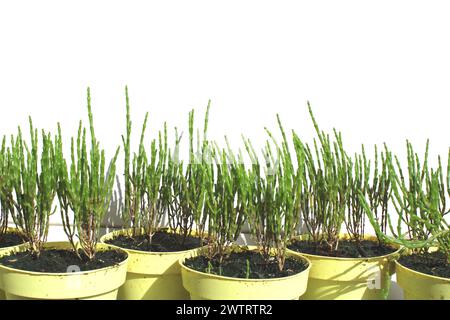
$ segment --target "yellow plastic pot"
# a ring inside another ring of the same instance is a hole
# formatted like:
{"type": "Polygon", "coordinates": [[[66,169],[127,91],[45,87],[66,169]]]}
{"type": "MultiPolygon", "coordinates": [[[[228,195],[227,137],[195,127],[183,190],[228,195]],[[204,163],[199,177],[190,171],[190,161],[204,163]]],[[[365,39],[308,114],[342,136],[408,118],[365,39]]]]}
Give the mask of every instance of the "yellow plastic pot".
{"type": "MultiPolygon", "coordinates": [[[[119,291],[118,300],[184,300],[189,298],[189,294],[182,286],[180,266],[177,261],[192,250],[172,252],[150,252],[121,248],[128,252],[129,258],[128,269],[126,281],[119,291]]],[[[132,235],[132,229],[116,230],[105,235],[100,239],[103,243],[120,235],[132,235]]],[[[143,230],[138,231],[143,233],[143,230]]]]}
{"type": "Polygon", "coordinates": [[[396,266],[397,282],[403,290],[405,300],[450,300],[450,279],[441,277],[434,276],[415,271],[402,265],[402,264],[396,261],[396,266]]]}
{"type": "MultiPolygon", "coordinates": [[[[4,247],[0,248],[0,257],[3,252],[8,252],[16,247],[27,247],[28,245],[28,243],[24,243],[14,246],[4,247]]],[[[3,289],[1,279],[0,280],[0,300],[4,300],[6,299],[4,290],[3,289]]],[[[7,228],[6,231],[6,233],[15,233],[19,234],[21,232],[17,229],[15,228],[7,228]]]]}
{"type": "MultiPolygon", "coordinates": [[[[308,287],[306,293],[300,298],[307,300],[380,300],[387,299],[389,293],[392,274],[396,271],[394,262],[399,256],[400,249],[390,254],[376,257],[366,258],[339,258],[300,253],[292,250],[288,250],[293,254],[298,254],[306,257],[312,262],[312,266],[309,276],[308,287]]],[[[377,241],[376,237],[372,236],[366,236],[364,240],[370,240],[377,241]]],[[[347,239],[349,235],[341,235],[341,239],[347,239]]],[[[305,237],[300,236],[296,239],[304,239],[305,237]]]]}
{"type": "MultiPolygon", "coordinates": [[[[91,299],[116,300],[118,289],[124,282],[126,277],[127,263],[127,258],[117,265],[100,269],[88,271],[60,273],[51,273],[35,272],[20,270],[0,265],[0,281],[5,292],[7,300],[20,299],[91,299]]],[[[67,242],[50,242],[44,245],[44,249],[72,249],[71,245],[67,242]]],[[[16,247],[8,251],[3,251],[0,256],[8,255],[15,252],[22,252],[28,249],[25,247],[16,247]]],[[[104,244],[98,244],[98,250],[108,250],[113,249],[109,246],[104,244]]],[[[74,265],[73,272],[76,268],[74,265]]]]}
{"type": "MultiPolygon", "coordinates": [[[[307,258],[295,254],[289,253],[286,255],[308,262],[307,269],[295,275],[287,277],[270,279],[243,279],[221,276],[200,272],[187,267],[183,264],[186,258],[197,256],[201,253],[199,249],[186,255],[179,260],[181,270],[183,285],[190,294],[191,300],[297,300],[306,291],[308,276],[311,267],[311,263],[307,258]]],[[[256,249],[256,247],[249,247],[250,251],[256,249]]]]}

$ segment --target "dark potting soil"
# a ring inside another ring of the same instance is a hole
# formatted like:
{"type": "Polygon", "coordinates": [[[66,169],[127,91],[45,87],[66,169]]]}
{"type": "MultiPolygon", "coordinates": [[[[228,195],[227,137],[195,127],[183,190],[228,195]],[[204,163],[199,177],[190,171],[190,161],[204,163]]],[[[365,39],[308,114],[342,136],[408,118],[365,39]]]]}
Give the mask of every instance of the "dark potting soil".
{"type": "Polygon", "coordinates": [[[309,267],[307,262],[298,260],[291,257],[286,257],[284,268],[281,272],[278,266],[277,260],[273,257],[267,262],[260,253],[252,251],[243,251],[241,252],[231,252],[220,264],[218,258],[214,258],[211,260],[204,256],[199,256],[191,258],[185,260],[184,265],[197,271],[218,275],[236,278],[261,279],[281,278],[297,274],[309,267]],[[247,276],[247,263],[250,267],[248,277],[247,276]]]}
{"type": "Polygon", "coordinates": [[[106,243],[114,245],[121,248],[151,252],[170,252],[183,251],[201,247],[200,243],[201,238],[188,235],[183,243],[183,236],[179,234],[166,232],[167,231],[158,231],[153,235],[151,245],[147,236],[143,235],[132,237],[125,235],[120,235],[112,239],[105,241],[106,243]]]}
{"type": "Polygon", "coordinates": [[[126,254],[116,250],[98,251],[94,259],[90,261],[87,257],[83,256],[83,260],[79,259],[73,250],[47,249],[41,251],[39,258],[35,257],[28,252],[21,252],[0,258],[0,264],[17,269],[22,270],[38,272],[59,273],[63,273],[68,272],[68,267],[71,266],[70,270],[73,270],[73,266],[79,267],[81,271],[85,271],[94,270],[116,265],[125,260],[127,256],[126,254]]]}
{"type": "Polygon", "coordinates": [[[433,253],[419,254],[413,254],[399,257],[399,263],[406,267],[416,271],[430,275],[435,276],[446,278],[450,278],[450,265],[445,254],[441,252],[431,252],[433,253]]]}
{"type": "Polygon", "coordinates": [[[295,240],[287,247],[290,249],[302,253],[331,257],[352,258],[364,258],[382,256],[395,252],[398,249],[384,245],[380,245],[377,241],[363,240],[358,243],[352,240],[340,240],[338,246],[338,250],[334,251],[330,251],[329,246],[315,242],[304,240],[295,240]]]}
{"type": "Polygon", "coordinates": [[[18,245],[23,243],[24,242],[23,240],[18,234],[14,233],[8,233],[8,232],[0,236],[0,248],[4,248],[6,247],[18,245]]]}

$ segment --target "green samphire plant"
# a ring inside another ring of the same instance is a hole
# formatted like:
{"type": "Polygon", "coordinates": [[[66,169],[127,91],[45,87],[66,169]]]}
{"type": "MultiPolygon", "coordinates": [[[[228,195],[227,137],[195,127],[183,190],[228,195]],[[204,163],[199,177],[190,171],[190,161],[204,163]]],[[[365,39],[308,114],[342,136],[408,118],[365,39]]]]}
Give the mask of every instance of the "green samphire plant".
{"type": "Polygon", "coordinates": [[[397,249],[379,237],[378,239],[367,233],[366,215],[360,194],[369,199],[367,205],[371,208],[382,225],[386,225],[389,200],[391,196],[391,181],[386,159],[389,153],[387,148],[380,152],[375,148],[373,161],[367,157],[364,145],[351,157],[345,150],[341,133],[334,129],[332,137],[320,129],[308,103],[309,112],[318,138],[314,138],[312,147],[293,131],[293,143],[298,165],[296,174],[299,181],[299,212],[301,229],[298,235],[292,237],[288,248],[298,254],[303,254],[312,261],[311,273],[304,299],[385,299],[389,291],[390,279],[393,262],[397,249]],[[378,270],[381,284],[377,289],[372,290],[368,285],[374,271],[369,270],[378,270]]]}
{"type": "Polygon", "coordinates": [[[130,113],[130,109],[128,91],[128,87],[125,88],[126,102],[126,136],[122,135],[122,139],[125,157],[124,168],[124,184],[125,190],[124,197],[124,207],[122,211],[122,218],[125,223],[130,225],[133,230],[133,235],[135,235],[140,223],[139,215],[140,211],[140,198],[144,192],[143,189],[144,183],[141,174],[145,169],[144,161],[146,160],[146,156],[144,144],[144,138],[148,116],[147,112],[145,116],[142,128],[140,142],[137,154],[135,152],[133,158],[131,158],[131,139],[132,123],[130,113]]]}
{"type": "Polygon", "coordinates": [[[105,154],[96,138],[90,100],[90,92],[88,87],[87,96],[91,143],[90,149],[87,145],[86,130],[80,121],[77,138],[71,140],[71,158],[68,166],[64,155],[61,128],[58,123],[58,131],[54,138],[49,134],[42,131],[42,139],[39,145],[38,132],[34,129],[30,118],[31,147],[24,141],[20,128],[17,137],[11,137],[11,149],[6,151],[8,174],[1,186],[2,198],[5,202],[20,233],[28,242],[30,246],[17,246],[0,252],[0,273],[5,299],[116,299],[118,291],[125,281],[127,269],[128,257],[126,252],[98,242],[102,221],[109,207],[115,174],[115,163],[119,150],[117,149],[114,157],[107,168],[105,154]],[[58,209],[52,203],[57,195],[63,228],[69,241],[47,242],[49,227],[49,217],[58,209]]]}
{"type": "MultiPolygon", "coordinates": [[[[344,226],[347,231],[348,237],[356,246],[357,250],[362,257],[368,256],[361,243],[365,239],[366,231],[366,214],[362,203],[359,197],[360,192],[370,200],[368,204],[381,224],[382,229],[386,229],[388,204],[391,194],[390,176],[386,159],[390,152],[386,147],[380,154],[375,144],[374,155],[374,162],[367,158],[364,145],[362,145],[360,153],[355,153],[353,158],[348,155],[343,146],[342,136],[340,132],[333,130],[334,141],[331,140],[330,135],[320,130],[310,106],[308,105],[310,115],[319,141],[313,139],[313,148],[306,143],[293,130],[293,143],[296,154],[298,167],[297,172],[300,187],[299,194],[299,209],[303,226],[307,233],[309,241],[316,244],[317,248],[325,248],[329,255],[334,255],[338,251],[341,238],[341,231],[344,226]]],[[[379,245],[383,244],[380,238],[379,245]]]]}
{"type": "Polygon", "coordinates": [[[77,255],[81,258],[76,244],[79,243],[85,256],[91,260],[95,258],[101,224],[109,207],[113,189],[116,167],[115,163],[119,152],[119,146],[107,168],[104,150],[100,149],[100,145],[95,135],[93,117],[91,107],[90,91],[88,87],[87,94],[87,104],[89,120],[90,138],[90,150],[88,150],[86,139],[86,130],[80,121],[76,140],[72,137],[71,144],[71,158],[69,167],[63,155],[63,147],[60,128],[58,125],[58,135],[55,146],[56,152],[54,169],[58,176],[57,191],[64,230],[77,255]],[[69,215],[71,210],[74,216],[69,215]]]}
{"type": "Polygon", "coordinates": [[[396,262],[397,283],[403,290],[404,299],[422,300],[427,299],[450,299],[450,275],[449,271],[450,261],[449,256],[450,250],[450,232],[448,223],[446,219],[450,211],[447,205],[450,194],[450,152],[447,167],[446,179],[440,157],[437,168],[428,168],[428,140],[423,163],[415,152],[411,143],[407,141],[407,173],[403,172],[399,159],[390,155],[387,159],[391,176],[393,195],[391,199],[394,210],[387,215],[387,223],[390,235],[384,230],[362,194],[360,194],[360,198],[371,222],[379,238],[386,242],[401,246],[402,250],[401,255],[396,262]]]}
{"type": "Polygon", "coordinates": [[[203,135],[199,135],[201,130],[197,129],[196,136],[196,144],[194,144],[194,109],[189,114],[189,119],[188,123],[189,131],[189,159],[187,165],[180,157],[180,146],[182,134],[179,134],[177,128],[175,128],[175,144],[174,151],[168,150],[169,155],[166,169],[163,175],[163,182],[162,196],[164,199],[163,209],[167,214],[169,228],[181,235],[180,244],[184,245],[187,238],[193,235],[199,238],[199,245],[203,245],[207,218],[205,214],[205,207],[207,176],[204,168],[211,164],[212,158],[210,151],[210,143],[207,138],[208,122],[209,118],[210,102],[208,102],[204,120],[203,135]]]}
{"type": "MultiPolygon", "coordinates": [[[[266,142],[263,152],[265,163],[261,165],[250,141],[244,138],[244,143],[252,163],[252,167],[249,171],[247,181],[244,181],[248,199],[245,209],[247,219],[252,233],[264,258],[267,262],[274,254],[280,271],[284,269],[287,245],[294,234],[300,217],[301,179],[302,175],[295,171],[290,152],[286,135],[278,115],[277,116],[278,123],[283,139],[281,148],[271,132],[266,128],[270,140],[266,142]]],[[[302,166],[297,170],[303,170],[302,166]]]]}
{"type": "Polygon", "coordinates": [[[38,130],[33,127],[31,117],[29,117],[30,137],[30,145],[23,139],[22,132],[19,126],[17,137],[11,136],[11,148],[5,148],[5,139],[3,139],[1,160],[2,164],[2,170],[0,190],[3,220],[6,224],[6,215],[10,214],[14,222],[29,244],[32,256],[38,257],[47,239],[49,226],[49,217],[57,209],[52,205],[56,194],[58,176],[56,168],[56,147],[50,134],[42,130],[41,149],[39,145],[38,130]]]}
{"type": "Polygon", "coordinates": [[[143,228],[148,240],[149,247],[152,242],[152,238],[156,231],[164,215],[164,208],[170,200],[166,198],[165,186],[163,183],[164,177],[167,173],[169,153],[167,139],[167,127],[164,123],[164,133],[159,132],[158,143],[153,139],[150,145],[150,152],[148,153],[144,144],[144,140],[148,117],[148,113],[146,113],[142,127],[138,151],[131,156],[131,141],[130,143],[132,124],[130,114],[130,109],[128,91],[128,87],[125,88],[126,98],[126,137],[122,136],[122,139],[125,152],[124,176],[125,182],[125,195],[124,208],[122,212],[122,217],[124,221],[130,223],[132,230],[132,236],[136,236],[139,229],[143,228]]]}
{"type": "Polygon", "coordinates": [[[450,242],[450,232],[446,216],[450,211],[446,204],[450,195],[450,151],[445,180],[444,175],[444,169],[439,155],[438,166],[435,170],[428,167],[428,154],[429,142],[427,141],[423,163],[421,163],[418,154],[414,152],[412,144],[407,141],[407,173],[405,176],[398,158],[389,154],[387,160],[393,189],[392,203],[397,215],[397,225],[392,222],[393,214],[387,215],[387,224],[392,235],[387,235],[386,230],[377,218],[363,194],[359,196],[365,210],[379,238],[386,242],[401,245],[415,253],[426,254],[429,248],[437,246],[449,262],[450,242]]]}
{"type": "Polygon", "coordinates": [[[3,136],[0,152],[0,243],[3,237],[6,232],[8,225],[8,220],[10,212],[14,210],[14,207],[11,202],[4,195],[12,194],[11,193],[13,187],[12,182],[8,173],[11,168],[11,161],[10,152],[6,144],[6,136],[3,136]]]}
{"type": "Polygon", "coordinates": [[[180,245],[184,245],[187,237],[192,235],[193,228],[201,239],[204,232],[206,218],[203,214],[203,205],[205,197],[203,167],[208,160],[206,148],[208,144],[207,135],[208,118],[210,106],[209,102],[206,112],[202,140],[197,130],[197,150],[194,149],[194,109],[189,114],[189,161],[186,165],[180,158],[180,145],[182,136],[175,127],[175,144],[173,150],[168,147],[167,127],[164,123],[164,131],[159,133],[158,142],[152,140],[149,153],[145,148],[144,139],[148,114],[146,114],[142,128],[138,152],[131,157],[131,145],[130,141],[132,124],[130,117],[128,91],[126,88],[126,104],[127,108],[126,125],[127,129],[125,137],[122,137],[125,153],[125,202],[122,216],[123,220],[130,223],[135,236],[137,229],[143,228],[148,238],[150,245],[152,236],[159,228],[163,219],[167,217],[169,229],[181,235],[180,240],[180,245]]]}
{"type": "MultiPolygon", "coordinates": [[[[384,149],[379,155],[376,144],[374,147],[374,166],[366,156],[364,145],[362,145],[361,154],[355,153],[354,158],[348,160],[348,181],[349,191],[347,203],[347,212],[344,220],[344,224],[351,239],[356,242],[358,251],[362,257],[368,256],[361,243],[365,238],[367,217],[364,206],[359,197],[360,193],[364,195],[369,201],[369,205],[380,225],[381,230],[386,230],[387,226],[387,219],[388,207],[392,191],[391,186],[391,177],[386,159],[391,153],[385,144],[384,149]],[[379,161],[379,156],[381,159],[381,164],[379,161]]],[[[379,247],[387,244],[382,238],[377,236],[379,247]]]]}
{"type": "MultiPolygon", "coordinates": [[[[252,164],[250,168],[246,167],[242,153],[235,154],[225,137],[227,147],[221,149],[216,143],[210,152],[215,164],[203,166],[203,174],[207,177],[205,186],[206,192],[205,210],[204,215],[208,217],[208,226],[209,244],[208,259],[212,260],[216,257],[219,265],[234,252],[242,251],[233,244],[241,233],[241,228],[246,220],[249,224],[252,235],[256,241],[258,250],[266,264],[275,259],[281,272],[284,268],[286,253],[286,246],[294,231],[298,220],[298,186],[285,135],[280,122],[280,127],[284,140],[280,148],[271,132],[267,130],[271,140],[267,142],[263,151],[265,162],[261,164],[250,140],[243,137],[245,147],[252,164]]],[[[247,279],[251,272],[249,260],[247,262],[247,279]]]]}
{"type": "Polygon", "coordinates": [[[306,290],[310,264],[306,258],[287,253],[287,244],[298,220],[297,215],[297,183],[285,139],[280,148],[271,133],[267,131],[271,139],[266,144],[262,152],[266,163],[260,162],[250,140],[243,137],[245,147],[252,163],[250,168],[246,167],[241,151],[236,155],[231,148],[225,136],[226,148],[220,148],[217,143],[207,148],[214,162],[200,166],[206,195],[203,216],[207,216],[208,246],[181,259],[180,263],[184,288],[189,292],[192,299],[298,299],[306,290]],[[257,246],[238,245],[236,241],[240,235],[242,226],[247,220],[252,234],[257,246]]]}
{"type": "Polygon", "coordinates": [[[186,299],[188,295],[181,283],[181,271],[177,261],[188,252],[203,245],[205,219],[203,213],[205,195],[203,169],[206,160],[198,156],[207,144],[206,136],[208,120],[209,104],[206,113],[203,140],[197,132],[197,150],[194,150],[194,111],[189,112],[189,162],[180,160],[181,135],[176,127],[173,147],[169,146],[166,122],[163,131],[159,131],[157,140],[153,138],[146,149],[145,134],[147,125],[148,113],[144,116],[139,145],[136,152],[132,154],[131,141],[132,127],[128,91],[126,87],[126,133],[122,138],[125,154],[124,178],[125,182],[125,199],[122,218],[132,229],[117,230],[109,233],[102,237],[102,241],[127,250],[130,261],[127,280],[119,292],[119,299],[142,299],[147,300],[186,299]]]}
{"type": "Polygon", "coordinates": [[[336,250],[339,244],[339,234],[346,217],[346,208],[350,200],[349,171],[349,159],[345,152],[343,147],[341,134],[334,130],[335,142],[331,141],[329,135],[320,130],[314,117],[310,106],[308,106],[311,118],[319,139],[319,146],[314,138],[314,150],[307,143],[303,143],[299,136],[293,130],[293,140],[299,169],[298,174],[301,180],[300,209],[303,221],[312,241],[318,244],[325,243],[330,252],[336,250]]]}
{"type": "Polygon", "coordinates": [[[204,210],[204,216],[208,218],[208,257],[210,261],[217,256],[220,265],[230,252],[230,248],[237,239],[240,234],[242,225],[245,221],[244,210],[248,195],[245,185],[246,179],[246,171],[240,154],[239,159],[234,155],[231,149],[220,149],[216,143],[210,153],[215,163],[207,164],[203,164],[201,168],[205,183],[204,186],[206,196],[204,210]]]}

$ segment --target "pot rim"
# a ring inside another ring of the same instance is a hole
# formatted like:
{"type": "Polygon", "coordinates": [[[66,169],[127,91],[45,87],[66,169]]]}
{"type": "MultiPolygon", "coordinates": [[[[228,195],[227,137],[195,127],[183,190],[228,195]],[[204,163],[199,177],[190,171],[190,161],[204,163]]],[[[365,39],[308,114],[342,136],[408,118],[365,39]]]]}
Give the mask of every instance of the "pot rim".
{"type": "MultiPolygon", "coordinates": [[[[134,228],[125,228],[121,229],[118,229],[107,233],[101,237],[100,238],[100,242],[104,244],[106,244],[112,247],[121,249],[134,254],[156,255],[177,255],[191,252],[192,250],[196,250],[201,248],[205,246],[200,246],[195,248],[179,251],[164,251],[160,252],[150,251],[145,251],[141,250],[131,249],[120,247],[116,245],[110,244],[105,242],[106,238],[106,237],[120,234],[125,233],[132,230],[134,228]]],[[[163,230],[168,228],[157,228],[157,230],[163,230]]]]}
{"type": "Polygon", "coordinates": [[[441,277],[432,275],[414,270],[410,268],[409,268],[402,264],[397,260],[395,261],[396,265],[396,270],[398,270],[397,268],[399,267],[405,269],[405,271],[406,271],[415,275],[418,276],[430,279],[448,282],[450,285],[450,278],[441,277]]]}
{"type": "MultiPolygon", "coordinates": [[[[325,256],[313,254],[299,252],[288,248],[289,251],[295,253],[303,255],[309,257],[318,259],[331,260],[355,262],[358,261],[376,261],[391,257],[395,255],[400,254],[404,247],[393,244],[389,244],[392,248],[396,249],[395,251],[381,256],[365,257],[352,258],[346,257],[339,257],[325,256]]],[[[377,239],[375,235],[365,235],[364,238],[366,240],[373,240],[377,239]]],[[[301,234],[303,235],[298,235],[292,238],[293,240],[297,240],[302,237],[310,235],[307,234],[301,234]]],[[[349,236],[349,234],[343,233],[339,234],[340,239],[341,238],[349,236]]]]}
{"type": "MultiPolygon", "coordinates": [[[[45,272],[29,271],[21,269],[18,269],[0,264],[0,273],[5,270],[17,273],[40,276],[48,276],[67,277],[84,275],[96,273],[121,267],[127,263],[129,258],[129,254],[124,250],[120,248],[116,248],[108,244],[102,243],[96,244],[106,248],[107,248],[121,251],[126,254],[126,258],[122,261],[120,263],[105,267],[91,270],[75,272],[61,272],[55,273],[49,272],[45,272]]],[[[66,245],[70,249],[72,248],[69,241],[53,241],[45,243],[44,248],[52,249],[52,245],[66,245]]]]}
{"type": "MultiPolygon", "coordinates": [[[[189,256],[185,255],[178,260],[180,267],[186,271],[199,275],[208,277],[214,279],[219,280],[223,280],[241,282],[251,282],[255,283],[264,282],[269,282],[282,281],[297,278],[301,276],[306,272],[310,271],[312,263],[307,257],[301,255],[297,255],[290,252],[286,251],[287,255],[295,258],[299,260],[302,259],[308,263],[308,267],[300,272],[290,276],[284,277],[273,278],[261,279],[253,279],[239,278],[217,275],[208,273],[195,270],[184,265],[184,260],[189,256]]],[[[238,246],[241,247],[245,247],[254,252],[257,248],[257,246],[238,246]]]]}
{"type": "MultiPolygon", "coordinates": [[[[27,246],[28,245],[28,241],[27,243],[26,241],[19,244],[11,246],[5,247],[0,247],[0,251],[8,251],[13,249],[17,247],[27,246]]],[[[21,235],[21,230],[15,227],[7,227],[6,229],[6,233],[14,233],[19,235],[20,237],[21,235]]]]}

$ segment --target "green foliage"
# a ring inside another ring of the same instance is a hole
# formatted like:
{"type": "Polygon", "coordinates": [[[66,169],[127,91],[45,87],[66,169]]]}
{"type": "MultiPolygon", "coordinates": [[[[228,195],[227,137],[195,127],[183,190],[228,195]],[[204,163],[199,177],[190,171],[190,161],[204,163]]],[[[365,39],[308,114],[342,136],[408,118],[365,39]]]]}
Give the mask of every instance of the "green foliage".
{"type": "Polygon", "coordinates": [[[365,214],[362,206],[359,200],[358,195],[359,192],[366,194],[369,182],[370,172],[370,161],[367,160],[365,153],[364,146],[362,146],[362,154],[355,154],[353,160],[348,159],[348,180],[349,192],[347,202],[347,213],[344,221],[347,231],[355,241],[359,242],[364,237],[365,223],[365,214]]]}
{"type": "Polygon", "coordinates": [[[246,189],[249,200],[246,206],[246,213],[251,232],[267,262],[274,253],[277,260],[279,269],[283,271],[285,260],[287,243],[293,236],[300,218],[301,174],[297,175],[293,165],[286,136],[279,117],[277,114],[278,123],[283,139],[281,148],[269,129],[265,129],[271,140],[267,141],[263,150],[263,156],[265,160],[264,166],[261,165],[250,141],[244,139],[244,144],[253,164],[248,176],[248,185],[246,189]]]}
{"type": "MultiPolygon", "coordinates": [[[[371,210],[374,214],[374,218],[378,223],[382,232],[387,232],[388,208],[391,198],[392,189],[391,188],[391,180],[392,178],[390,173],[388,160],[392,155],[385,143],[384,147],[384,151],[380,152],[381,164],[378,160],[379,158],[377,148],[375,144],[374,161],[374,171],[372,176],[372,180],[368,179],[367,183],[365,195],[368,200],[368,204],[371,210]]],[[[362,208],[366,212],[364,209],[364,202],[360,202],[359,208],[362,208]]],[[[379,243],[382,244],[382,239],[377,235],[379,243]]],[[[359,200],[359,192],[357,193],[353,193],[359,200]]]]}
{"type": "MultiPolygon", "coordinates": [[[[183,175],[183,162],[179,158],[179,151],[182,135],[179,135],[176,127],[175,129],[175,144],[173,152],[169,147],[168,150],[168,155],[167,166],[162,177],[162,187],[161,194],[164,200],[162,203],[164,212],[167,212],[169,225],[172,230],[182,230],[180,227],[182,223],[178,218],[182,216],[181,207],[179,204],[179,195],[181,191],[181,178],[183,175]]],[[[183,235],[189,233],[187,226],[184,230],[183,235]]],[[[185,224],[189,223],[188,219],[184,219],[185,224]]]]}
{"type": "MultiPolygon", "coordinates": [[[[337,250],[339,243],[339,233],[344,224],[351,239],[355,241],[362,256],[366,255],[359,243],[365,237],[366,213],[364,203],[360,200],[360,195],[368,200],[368,205],[374,214],[374,220],[379,221],[381,230],[387,230],[388,205],[391,197],[391,175],[387,159],[392,156],[386,145],[380,156],[375,145],[373,165],[366,155],[364,145],[362,145],[361,153],[355,153],[352,159],[344,150],[341,133],[334,130],[334,141],[331,140],[329,135],[320,130],[311,108],[308,103],[309,112],[318,137],[319,143],[314,139],[313,149],[293,131],[293,142],[297,158],[297,175],[300,181],[299,202],[302,221],[311,241],[320,246],[326,244],[330,252],[337,250]]],[[[380,244],[383,239],[379,238],[380,244]]]]}
{"type": "Polygon", "coordinates": [[[11,202],[7,200],[7,195],[12,194],[13,186],[11,179],[11,177],[8,173],[11,167],[11,162],[10,151],[6,144],[6,138],[4,135],[2,142],[0,152],[0,240],[5,233],[8,226],[8,222],[9,214],[15,209],[11,202]]]}
{"type": "Polygon", "coordinates": [[[310,115],[320,142],[320,147],[315,138],[313,151],[307,143],[303,143],[297,134],[293,131],[293,140],[299,169],[298,174],[301,182],[300,205],[303,221],[312,241],[319,243],[326,243],[330,251],[337,250],[339,242],[339,234],[346,217],[346,212],[351,192],[350,180],[352,164],[343,147],[341,134],[334,130],[335,141],[331,141],[329,135],[319,129],[311,108],[308,103],[310,115]]]}
{"type": "Polygon", "coordinates": [[[2,210],[5,214],[10,213],[15,224],[24,235],[29,243],[32,254],[38,258],[47,238],[49,225],[49,216],[54,212],[53,201],[56,194],[57,180],[57,173],[55,163],[55,153],[54,144],[50,135],[42,130],[42,140],[41,147],[39,147],[38,132],[33,126],[31,118],[29,118],[31,147],[24,140],[19,126],[17,137],[11,136],[11,149],[5,147],[5,138],[2,144],[2,156],[1,190],[2,210]]]}
{"type": "Polygon", "coordinates": [[[400,162],[395,155],[394,160],[389,153],[387,158],[393,193],[392,202],[398,217],[396,228],[391,220],[391,215],[387,215],[387,222],[392,236],[388,236],[381,227],[364,196],[360,193],[360,198],[371,222],[378,236],[387,242],[401,245],[416,252],[424,253],[432,246],[437,246],[449,257],[450,235],[449,228],[445,217],[450,211],[446,206],[446,198],[449,194],[450,164],[447,168],[447,183],[444,179],[443,168],[439,157],[438,169],[428,169],[428,140],[423,163],[421,163],[418,154],[414,152],[413,146],[407,140],[407,176],[404,175],[400,162]],[[401,228],[406,225],[406,232],[401,228]]]}
{"type": "Polygon", "coordinates": [[[206,195],[204,214],[208,219],[209,253],[210,258],[217,255],[221,264],[228,251],[229,248],[239,235],[245,218],[244,211],[248,195],[246,175],[246,170],[244,164],[235,157],[231,150],[220,149],[217,144],[211,153],[215,163],[202,166],[204,172],[202,173],[205,180],[204,188],[206,195]]]}
{"type": "Polygon", "coordinates": [[[100,149],[100,145],[95,136],[93,119],[90,100],[90,91],[88,87],[87,96],[87,104],[90,128],[91,146],[88,152],[86,140],[86,130],[80,121],[76,142],[72,137],[71,144],[71,162],[69,171],[62,153],[62,143],[60,127],[57,142],[57,164],[59,180],[58,185],[58,196],[60,203],[61,213],[64,229],[75,250],[74,234],[78,236],[81,247],[85,255],[91,260],[95,257],[101,223],[109,207],[115,176],[115,164],[119,151],[119,147],[106,170],[105,151],[100,149]],[[69,214],[69,207],[73,212],[73,219],[72,223],[69,214]]]}
{"type": "MultiPolygon", "coordinates": [[[[358,242],[364,238],[365,232],[366,216],[363,204],[360,200],[359,195],[361,192],[369,201],[371,210],[375,213],[375,217],[380,223],[380,227],[385,231],[387,227],[387,212],[391,194],[391,177],[386,157],[392,155],[385,144],[385,150],[380,153],[381,157],[381,168],[378,159],[378,152],[376,144],[374,150],[374,169],[373,173],[371,161],[367,159],[365,152],[364,145],[362,145],[361,154],[355,154],[353,162],[349,160],[348,178],[349,186],[349,193],[345,223],[346,228],[352,239],[358,242]]],[[[378,239],[381,245],[381,239],[378,239]]],[[[359,248],[360,252],[363,249],[359,248]]],[[[364,257],[364,252],[361,252],[364,257]]]]}
{"type": "Polygon", "coordinates": [[[250,262],[247,258],[246,263],[246,277],[244,278],[249,279],[250,277],[251,272],[250,267],[250,262]]]}
{"type": "Polygon", "coordinates": [[[135,161],[133,161],[133,174],[130,173],[131,157],[131,144],[130,140],[131,138],[132,122],[130,116],[130,108],[129,103],[128,88],[125,86],[126,104],[126,136],[122,136],[123,145],[125,154],[124,173],[125,192],[124,207],[122,213],[122,217],[124,221],[130,223],[132,228],[137,229],[136,214],[138,214],[139,198],[140,194],[139,190],[142,185],[141,176],[136,173],[141,173],[143,151],[141,152],[144,147],[143,144],[143,138],[145,131],[148,114],[146,114],[143,125],[138,154],[135,161]]]}
{"type": "MultiPolygon", "coordinates": [[[[143,158],[143,162],[141,174],[142,186],[140,198],[140,210],[139,212],[140,224],[144,229],[149,239],[149,245],[151,244],[151,240],[164,215],[164,206],[167,202],[165,195],[163,184],[163,176],[166,170],[168,153],[167,150],[167,129],[164,124],[164,139],[159,131],[158,150],[154,139],[151,143],[150,159],[146,158],[144,149],[140,147],[139,156],[135,157],[133,163],[133,168],[138,168],[142,165],[138,164],[143,158]]],[[[139,175],[139,171],[135,169],[133,171],[139,175]]]]}
{"type": "Polygon", "coordinates": [[[450,197],[450,187],[449,183],[450,179],[450,151],[449,154],[449,160],[447,166],[447,181],[444,180],[443,168],[441,163],[441,159],[439,156],[438,167],[436,170],[430,170],[430,177],[426,187],[426,191],[421,200],[420,205],[423,211],[428,213],[420,218],[426,219],[425,228],[427,229],[429,236],[436,238],[438,248],[446,254],[448,260],[450,261],[450,232],[449,225],[446,219],[446,215],[450,213],[450,207],[447,208],[446,203],[446,197],[450,197]]]}
{"type": "Polygon", "coordinates": [[[160,222],[164,215],[164,210],[170,200],[166,198],[167,193],[163,186],[163,182],[172,183],[172,181],[164,181],[164,176],[166,173],[168,153],[167,140],[167,127],[164,123],[164,136],[159,132],[158,148],[155,140],[151,140],[150,151],[149,155],[144,145],[144,139],[148,116],[146,112],[141,132],[140,141],[137,153],[134,153],[131,161],[131,145],[130,141],[132,124],[130,114],[128,91],[127,87],[125,88],[126,98],[126,137],[122,136],[122,139],[125,152],[125,165],[124,169],[125,185],[125,202],[122,217],[124,221],[130,222],[135,236],[138,229],[143,228],[149,240],[148,244],[150,245],[153,236],[160,222]]]}
{"type": "Polygon", "coordinates": [[[167,210],[170,228],[176,231],[182,235],[182,242],[183,244],[187,236],[191,234],[195,224],[197,235],[202,239],[208,217],[204,213],[207,183],[206,169],[211,163],[210,152],[211,148],[207,139],[207,133],[210,105],[209,101],[205,115],[202,140],[198,129],[197,132],[197,146],[194,150],[194,109],[189,114],[189,162],[184,171],[184,162],[179,159],[179,150],[181,138],[176,129],[175,136],[175,145],[174,156],[170,157],[167,167],[167,172],[163,174],[164,186],[164,196],[166,200],[164,206],[167,210]]]}

